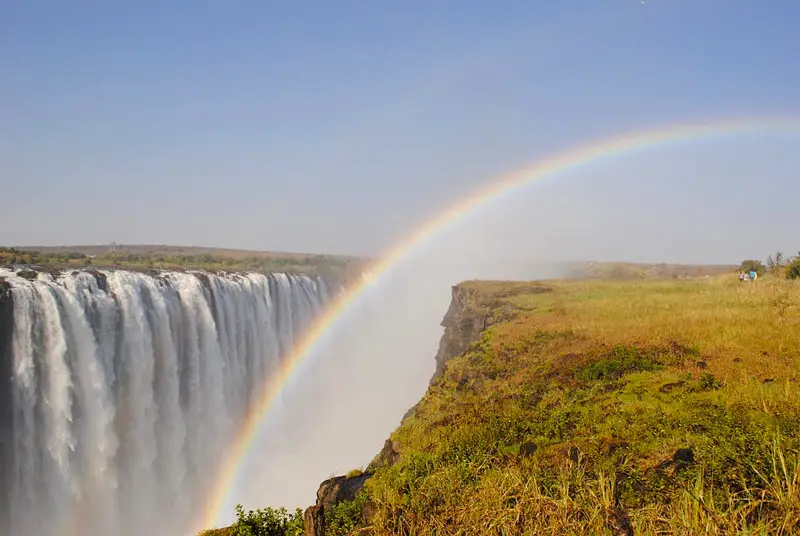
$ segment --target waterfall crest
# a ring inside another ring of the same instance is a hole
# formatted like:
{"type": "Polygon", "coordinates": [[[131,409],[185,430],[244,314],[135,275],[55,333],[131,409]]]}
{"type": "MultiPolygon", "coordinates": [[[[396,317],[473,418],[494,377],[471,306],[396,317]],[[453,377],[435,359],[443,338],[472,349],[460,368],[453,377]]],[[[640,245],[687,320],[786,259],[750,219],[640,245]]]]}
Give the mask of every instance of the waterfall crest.
{"type": "Polygon", "coordinates": [[[0,355],[0,532],[15,536],[182,534],[201,514],[214,471],[262,385],[329,299],[329,290],[322,278],[285,274],[217,274],[194,272],[75,271],[22,277],[13,271],[0,270],[0,355]]]}

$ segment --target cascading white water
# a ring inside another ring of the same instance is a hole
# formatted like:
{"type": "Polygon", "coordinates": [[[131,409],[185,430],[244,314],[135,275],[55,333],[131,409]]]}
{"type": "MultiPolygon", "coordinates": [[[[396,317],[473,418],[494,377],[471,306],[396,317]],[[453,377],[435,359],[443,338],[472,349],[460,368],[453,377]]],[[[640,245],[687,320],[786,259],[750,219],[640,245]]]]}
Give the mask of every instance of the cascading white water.
{"type": "Polygon", "coordinates": [[[168,272],[149,274],[125,271],[74,271],[56,275],[41,273],[31,280],[8,270],[0,270],[0,277],[10,284],[10,309],[0,307],[0,332],[0,357],[0,405],[7,416],[0,421],[0,477],[0,533],[18,536],[182,535],[202,513],[215,470],[262,385],[330,297],[323,279],[287,274],[224,274],[168,272]]]}

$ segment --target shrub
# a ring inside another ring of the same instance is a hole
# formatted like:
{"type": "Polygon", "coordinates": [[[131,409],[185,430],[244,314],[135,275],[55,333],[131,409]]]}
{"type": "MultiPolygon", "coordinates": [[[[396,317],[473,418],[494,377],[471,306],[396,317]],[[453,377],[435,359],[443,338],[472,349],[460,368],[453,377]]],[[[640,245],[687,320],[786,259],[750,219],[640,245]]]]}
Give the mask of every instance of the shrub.
{"type": "Polygon", "coordinates": [[[367,499],[366,495],[362,490],[353,501],[342,501],[325,510],[325,523],[326,533],[330,536],[345,536],[351,534],[359,525],[361,521],[361,514],[362,508],[367,499]]]}
{"type": "Polygon", "coordinates": [[[759,260],[744,260],[741,264],[740,269],[745,272],[755,271],[758,276],[762,276],[766,270],[764,264],[759,260]]]}
{"type": "Polygon", "coordinates": [[[236,506],[237,521],[230,528],[228,533],[232,536],[302,536],[304,531],[302,510],[298,508],[291,514],[284,508],[274,509],[269,507],[245,512],[241,504],[236,506]]]}
{"type": "Polygon", "coordinates": [[[786,277],[789,279],[800,279],[800,254],[797,258],[796,256],[791,262],[786,265],[786,277]]]}
{"type": "Polygon", "coordinates": [[[627,373],[641,371],[650,371],[659,369],[661,364],[646,352],[637,349],[633,347],[616,346],[609,355],[601,359],[590,364],[579,372],[579,378],[585,381],[616,379],[627,373]]]}

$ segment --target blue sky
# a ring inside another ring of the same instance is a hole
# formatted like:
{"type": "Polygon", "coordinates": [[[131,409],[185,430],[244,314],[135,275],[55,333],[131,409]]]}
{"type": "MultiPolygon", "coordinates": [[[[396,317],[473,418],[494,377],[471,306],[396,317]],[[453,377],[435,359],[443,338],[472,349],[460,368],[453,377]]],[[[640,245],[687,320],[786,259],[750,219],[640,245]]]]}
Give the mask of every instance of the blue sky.
{"type": "MultiPolygon", "coordinates": [[[[569,145],[633,129],[706,118],[751,115],[790,116],[800,114],[800,41],[797,35],[800,4],[794,0],[576,0],[569,2],[492,2],[472,0],[387,2],[340,0],[333,2],[75,2],[15,1],[6,6],[0,25],[0,192],[0,243],[22,245],[101,243],[160,243],[300,251],[374,254],[478,185],[569,145]]],[[[728,223],[743,207],[725,197],[758,174],[763,200],[743,209],[764,227],[742,234],[740,249],[764,256],[774,248],[796,249],[790,229],[781,229],[792,200],[800,197],[798,136],[779,139],[757,137],[717,145],[702,177],[726,174],[721,194],[702,201],[728,223]],[[780,159],[767,154],[776,143],[785,148],[780,159]]],[[[686,202],[687,189],[633,190],[621,179],[588,177],[563,196],[578,196],[592,180],[620,204],[679,207],[686,202]]],[[[715,235],[705,235],[702,218],[692,217],[700,238],[694,246],[665,253],[670,259],[715,260],[734,246],[715,235]],[[706,240],[720,244],[714,259],[702,258],[706,240]]],[[[689,149],[654,158],[648,169],[661,171],[673,164],[686,175],[689,149]]],[[[668,213],[652,229],[672,225],[668,213]]],[[[721,234],[725,227],[713,222],[707,228],[721,234]]],[[[634,173],[621,163],[616,175],[634,173]]]]}

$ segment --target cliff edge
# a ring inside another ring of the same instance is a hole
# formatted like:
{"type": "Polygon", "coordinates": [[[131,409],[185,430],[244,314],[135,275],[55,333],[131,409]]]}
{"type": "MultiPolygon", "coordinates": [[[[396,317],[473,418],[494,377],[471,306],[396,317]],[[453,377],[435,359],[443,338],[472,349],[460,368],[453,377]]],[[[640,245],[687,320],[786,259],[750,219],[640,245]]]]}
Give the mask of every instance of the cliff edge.
{"type": "Polygon", "coordinates": [[[536,283],[468,282],[453,287],[452,302],[442,323],[445,329],[436,358],[436,371],[424,398],[409,412],[367,469],[324,481],[315,504],[305,511],[305,534],[317,536],[413,534],[610,534],[618,536],[669,534],[800,534],[800,394],[800,306],[783,307],[775,304],[800,303],[800,286],[781,280],[763,281],[756,288],[724,276],[689,280],[583,281],[536,283]]]}
{"type": "MultiPolygon", "coordinates": [[[[474,283],[462,283],[451,288],[451,301],[441,323],[444,329],[435,358],[435,370],[430,381],[431,386],[441,377],[447,362],[463,354],[480,339],[482,333],[493,324],[511,319],[515,315],[516,307],[513,303],[504,301],[502,293],[487,294],[474,283]]],[[[352,475],[335,477],[322,482],[318,490],[316,503],[305,510],[304,515],[305,535],[310,536],[323,536],[325,532],[325,512],[335,512],[337,505],[355,501],[367,481],[378,469],[391,466],[399,459],[401,446],[397,441],[390,438],[385,441],[383,448],[363,472],[356,472],[352,475]]],[[[362,501],[358,509],[357,524],[369,526],[376,505],[368,501],[362,501]]],[[[548,287],[531,284],[528,288],[531,293],[542,293],[550,291],[548,287]]],[[[403,417],[402,422],[414,415],[419,403],[408,410],[403,417]]]]}

